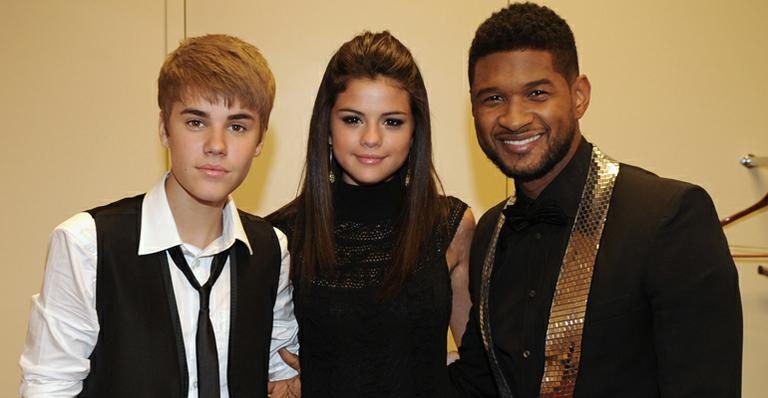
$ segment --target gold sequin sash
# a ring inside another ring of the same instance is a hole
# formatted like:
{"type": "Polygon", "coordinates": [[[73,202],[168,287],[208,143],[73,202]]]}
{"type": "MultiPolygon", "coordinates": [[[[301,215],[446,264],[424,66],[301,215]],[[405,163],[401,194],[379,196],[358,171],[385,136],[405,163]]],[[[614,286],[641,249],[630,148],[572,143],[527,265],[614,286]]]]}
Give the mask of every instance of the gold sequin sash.
{"type": "MultiPolygon", "coordinates": [[[[602,153],[597,147],[593,146],[590,166],[581,199],[559,275],[550,313],[545,345],[545,364],[540,393],[540,398],[551,398],[572,397],[578,372],[584,320],[594,266],[615,180],[619,170],[619,164],[602,153]]],[[[495,253],[499,235],[506,218],[501,212],[493,233],[482,269],[479,311],[479,319],[481,335],[499,391],[500,397],[513,397],[496,357],[488,312],[491,274],[495,260],[495,253]]],[[[511,196],[505,206],[510,206],[515,203],[516,197],[511,196]]]]}
{"type": "Polygon", "coordinates": [[[540,392],[540,398],[559,398],[572,397],[574,390],[579,368],[584,321],[595,261],[613,190],[614,183],[619,170],[619,164],[603,154],[597,147],[593,147],[592,159],[576,217],[561,267],[551,308],[545,344],[545,363],[540,392]]]}

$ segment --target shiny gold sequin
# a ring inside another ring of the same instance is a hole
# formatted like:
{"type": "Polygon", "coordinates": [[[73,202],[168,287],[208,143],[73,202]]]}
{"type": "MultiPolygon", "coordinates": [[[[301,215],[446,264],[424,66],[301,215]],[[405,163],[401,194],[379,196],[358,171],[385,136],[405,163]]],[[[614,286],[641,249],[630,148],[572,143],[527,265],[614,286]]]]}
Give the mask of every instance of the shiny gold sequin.
{"type": "Polygon", "coordinates": [[[615,180],[619,170],[619,164],[606,156],[597,148],[593,147],[592,160],[579,207],[563,261],[558,279],[550,313],[545,345],[545,366],[540,391],[540,398],[558,398],[572,397],[578,373],[583,329],[587,304],[594,266],[615,180]]]}
{"type": "MultiPolygon", "coordinates": [[[[561,268],[551,309],[545,345],[545,367],[540,392],[540,398],[572,397],[578,372],[581,349],[581,340],[587,302],[594,264],[616,177],[619,171],[619,164],[602,153],[597,147],[593,146],[591,162],[578,210],[561,268]]],[[[488,312],[491,274],[493,269],[498,238],[506,217],[501,213],[494,230],[483,265],[481,280],[480,300],[478,313],[481,335],[499,391],[499,397],[513,397],[496,357],[488,312]]],[[[510,206],[515,203],[516,197],[511,196],[505,206],[510,206]]]]}

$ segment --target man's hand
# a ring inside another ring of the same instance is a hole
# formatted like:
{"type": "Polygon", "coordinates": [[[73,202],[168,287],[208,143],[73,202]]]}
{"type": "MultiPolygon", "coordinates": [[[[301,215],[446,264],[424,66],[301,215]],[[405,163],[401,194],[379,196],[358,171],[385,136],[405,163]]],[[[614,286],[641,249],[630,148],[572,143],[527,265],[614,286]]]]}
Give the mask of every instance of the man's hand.
{"type": "MultiPolygon", "coordinates": [[[[299,375],[289,379],[274,381],[268,383],[268,396],[271,398],[299,398],[301,395],[301,387],[299,375]]],[[[294,369],[300,372],[300,366],[299,357],[289,351],[285,348],[281,348],[278,352],[285,363],[294,369]]]]}

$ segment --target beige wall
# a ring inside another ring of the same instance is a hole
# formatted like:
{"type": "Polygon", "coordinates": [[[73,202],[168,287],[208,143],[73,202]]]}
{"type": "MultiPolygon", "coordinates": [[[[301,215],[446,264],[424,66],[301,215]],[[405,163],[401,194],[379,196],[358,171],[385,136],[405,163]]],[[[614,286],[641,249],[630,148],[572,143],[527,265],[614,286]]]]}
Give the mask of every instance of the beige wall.
{"type": "Polygon", "coordinates": [[[16,397],[19,380],[18,356],[24,343],[30,296],[40,289],[48,234],[59,223],[77,211],[145,190],[163,171],[165,156],[158,145],[154,79],[165,52],[165,20],[163,3],[152,0],[134,1],[44,1],[4,0],[0,17],[0,119],[4,124],[0,157],[6,164],[0,172],[2,188],[0,251],[3,255],[3,287],[0,292],[3,320],[0,330],[0,397],[16,397]]]}
{"type": "MultiPolygon", "coordinates": [[[[436,163],[447,192],[468,201],[478,214],[505,196],[505,179],[486,161],[475,141],[467,99],[466,52],[476,25],[507,1],[361,1],[291,2],[267,0],[186,1],[186,20],[183,0],[151,1],[41,1],[4,0],[0,23],[0,119],[6,122],[1,156],[10,166],[2,169],[2,227],[0,231],[7,281],[0,293],[5,321],[0,331],[0,396],[14,396],[18,382],[17,358],[24,341],[29,296],[39,289],[48,232],[75,211],[145,190],[164,170],[164,158],[156,137],[155,79],[167,44],[173,47],[187,30],[188,35],[219,32],[236,34],[258,45],[269,59],[278,80],[278,96],[264,154],[254,162],[252,174],[235,196],[243,208],[263,214],[290,200],[298,186],[312,101],[326,63],[335,49],[359,31],[389,29],[411,48],[422,69],[430,96],[434,126],[436,163]]],[[[614,157],[667,176],[697,182],[710,192],[722,216],[755,202],[768,191],[768,168],[748,170],[736,162],[745,153],[768,156],[768,25],[768,4],[764,1],[562,1],[545,1],[569,20],[578,41],[582,70],[591,78],[594,99],[581,127],[587,136],[614,157]]],[[[768,387],[762,362],[768,351],[768,277],[757,276],[754,263],[739,263],[745,316],[744,397],[759,397],[768,387]]],[[[768,214],[763,213],[726,229],[730,243],[768,247],[768,214]]]]}

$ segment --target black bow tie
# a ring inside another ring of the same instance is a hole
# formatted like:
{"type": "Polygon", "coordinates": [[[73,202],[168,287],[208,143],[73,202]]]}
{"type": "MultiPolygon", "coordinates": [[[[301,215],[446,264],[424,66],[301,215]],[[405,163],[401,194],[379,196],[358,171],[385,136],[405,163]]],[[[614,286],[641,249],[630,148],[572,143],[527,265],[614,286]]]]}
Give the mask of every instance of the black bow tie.
{"type": "Polygon", "coordinates": [[[543,223],[562,226],[567,224],[567,216],[553,201],[549,200],[527,206],[522,206],[518,204],[507,207],[502,210],[506,218],[506,224],[515,231],[519,232],[531,226],[539,223],[543,223]]]}

